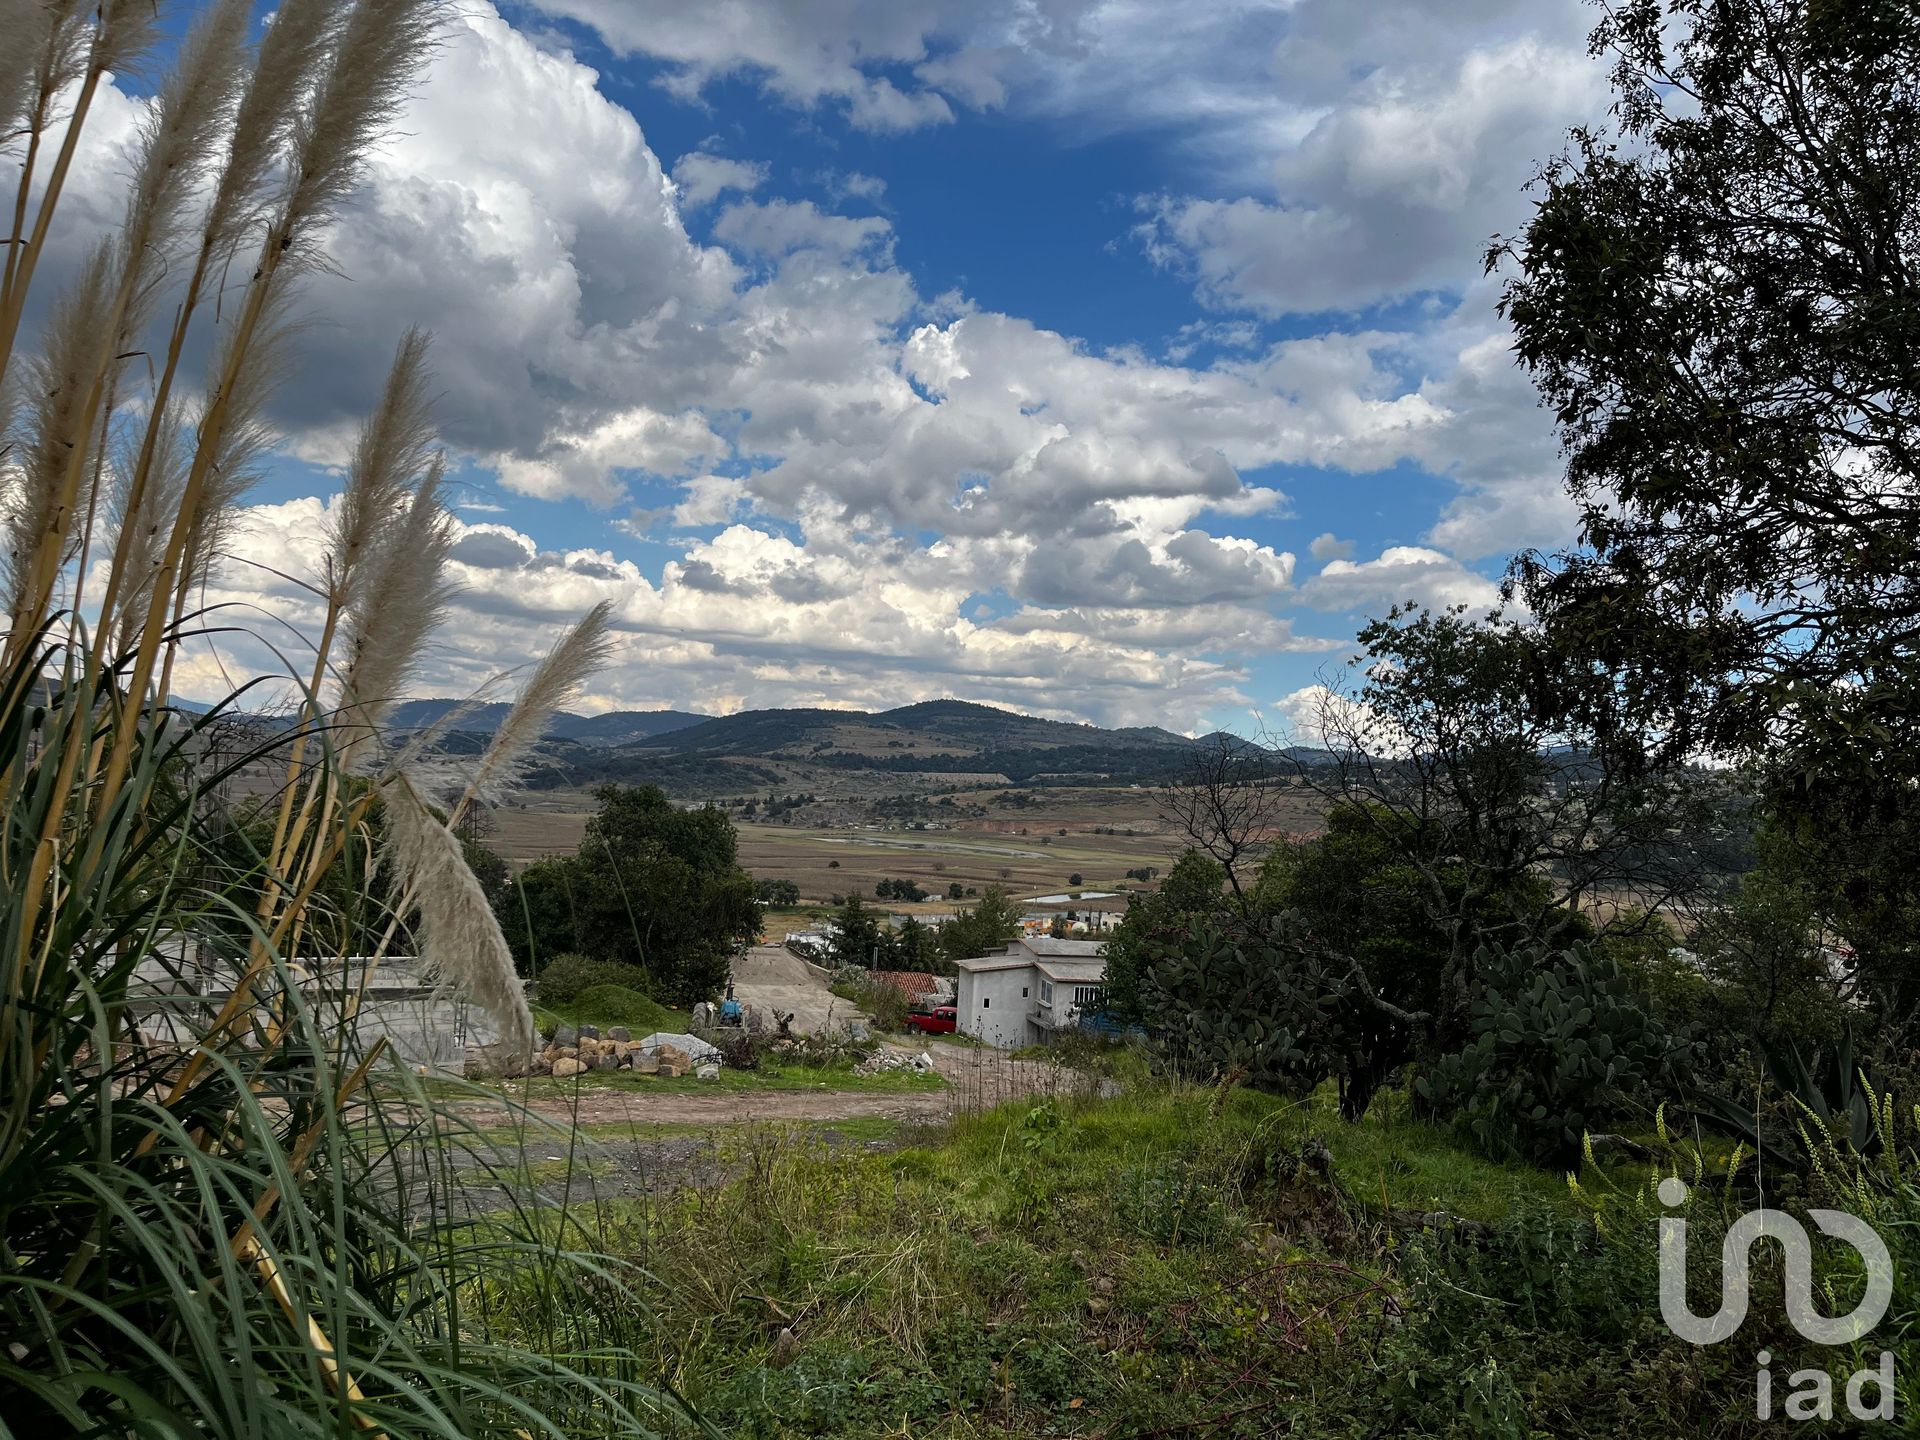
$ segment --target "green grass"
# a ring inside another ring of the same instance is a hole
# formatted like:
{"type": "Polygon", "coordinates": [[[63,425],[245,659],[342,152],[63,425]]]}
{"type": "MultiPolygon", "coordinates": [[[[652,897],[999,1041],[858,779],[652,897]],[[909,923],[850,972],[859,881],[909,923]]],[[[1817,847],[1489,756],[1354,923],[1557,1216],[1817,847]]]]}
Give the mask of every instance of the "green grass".
{"type": "MultiPolygon", "coordinates": [[[[1420,1291],[1407,1264],[1428,1243],[1385,1224],[1385,1207],[1591,1234],[1561,1179],[1541,1171],[1493,1165],[1466,1152],[1446,1134],[1403,1117],[1346,1127],[1327,1099],[1301,1105],[1262,1095],[1142,1082],[1119,1100],[1018,1101],[931,1131],[884,1132],[901,1146],[881,1154],[822,1143],[823,1127],[854,1139],[850,1124],[732,1132],[736,1178],[698,1193],[606,1204],[604,1244],[657,1278],[660,1348],[654,1359],[724,1433],[768,1437],[1121,1435],[1184,1427],[1240,1405],[1265,1423],[1193,1433],[1263,1435],[1296,1411],[1289,1433],[1354,1436],[1395,1429],[1380,1387],[1399,1383],[1391,1348],[1417,1332],[1406,1312],[1420,1291]],[[777,1365],[773,1343],[784,1326],[799,1340],[798,1359],[777,1365]],[[1291,1163],[1320,1145],[1333,1154],[1328,1171],[1291,1163]]],[[[1463,1411],[1458,1434],[1478,1434],[1463,1411]]],[[[1480,1302],[1504,1316],[1506,1300],[1480,1302]]]]}
{"type": "Polygon", "coordinates": [[[536,1016],[544,1030],[555,1024],[608,1026],[619,1025],[629,1027],[636,1039],[655,1032],[685,1032],[689,1019],[687,1012],[669,1009],[639,991],[623,985],[603,983],[588,987],[571,1003],[542,1009],[536,1016]]]}

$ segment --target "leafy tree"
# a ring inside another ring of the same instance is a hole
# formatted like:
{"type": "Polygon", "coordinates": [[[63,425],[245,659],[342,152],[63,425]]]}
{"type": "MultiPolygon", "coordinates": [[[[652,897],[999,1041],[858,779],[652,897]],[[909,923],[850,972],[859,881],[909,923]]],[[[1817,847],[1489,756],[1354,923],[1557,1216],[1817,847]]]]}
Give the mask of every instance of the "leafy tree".
{"type": "Polygon", "coordinates": [[[723,812],[713,807],[682,811],[657,788],[605,786],[595,792],[599,805],[576,856],[538,862],[504,889],[495,910],[523,968],[532,959],[570,951],[627,964],[643,972],[651,994],[668,1002],[687,1003],[719,993],[733,955],[758,935],[761,921],[752,879],[738,866],[736,833],[723,812]]]}
{"type": "Polygon", "coordinates": [[[1082,873],[1076,872],[1070,875],[1068,882],[1070,888],[1080,888],[1084,883],[1082,873]]]}
{"type": "Polygon", "coordinates": [[[949,960],[971,958],[992,953],[1020,934],[1022,911],[1000,886],[987,886],[975,906],[947,921],[940,929],[941,947],[949,960]]]}
{"type": "Polygon", "coordinates": [[[800,900],[800,890],[796,881],[781,879],[762,879],[755,882],[755,899],[761,905],[790,907],[798,904],[800,900]]]}
{"type": "Polygon", "coordinates": [[[958,900],[964,898],[965,892],[961,882],[955,881],[949,883],[947,890],[947,899],[952,900],[958,900]]]}
{"type": "Polygon", "coordinates": [[[1446,940],[1441,962],[1461,1004],[1471,996],[1473,956],[1483,943],[1561,945],[1579,936],[1565,933],[1598,897],[1631,894],[1642,923],[1702,886],[1710,855],[1684,839],[1712,822],[1718,781],[1670,762],[1639,728],[1613,676],[1566,662],[1537,627],[1496,616],[1474,620],[1460,607],[1441,612],[1398,608],[1360,631],[1366,657],[1354,665],[1357,683],[1327,693],[1318,722],[1331,759],[1301,765],[1301,778],[1392,849],[1418,883],[1412,892],[1446,940]]]}
{"type": "Polygon", "coordinates": [[[1510,267],[1502,303],[1524,363],[1560,422],[1570,490],[1583,511],[1581,547],[1556,557],[1524,556],[1513,577],[1564,653],[1621,677],[1623,691],[1667,742],[1766,762],[1779,800],[1836,790],[1852,820],[1898,806],[1920,769],[1920,680],[1914,645],[1920,614],[1920,187],[1920,7],[1831,0],[1625,0],[1608,8],[1594,45],[1615,58],[1616,128],[1580,131],[1543,176],[1539,206],[1521,237],[1495,246],[1489,265],[1510,267]]]}

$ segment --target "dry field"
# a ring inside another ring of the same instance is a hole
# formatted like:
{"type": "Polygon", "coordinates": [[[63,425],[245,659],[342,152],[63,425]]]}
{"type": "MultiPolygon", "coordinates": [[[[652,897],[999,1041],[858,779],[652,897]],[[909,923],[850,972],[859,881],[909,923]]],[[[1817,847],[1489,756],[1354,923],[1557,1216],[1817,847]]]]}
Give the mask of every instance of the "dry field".
{"type": "MultiPolygon", "coordinates": [[[[1153,793],[1128,787],[1037,789],[1011,788],[954,792],[955,808],[984,807],[985,817],[957,815],[937,830],[738,823],[741,865],[758,878],[793,880],[808,903],[851,892],[871,898],[877,881],[904,876],[942,899],[951,883],[977,889],[999,883],[1020,899],[1074,889],[1121,891],[1131,886],[1125,871],[1149,865],[1163,874],[1186,844],[1161,817],[1153,793]],[[1002,805],[1002,794],[1025,798],[1026,804],[1002,805]]],[[[516,866],[541,856],[570,853],[578,846],[592,800],[583,794],[558,792],[530,798],[528,808],[496,810],[487,844],[516,866]]],[[[1282,816],[1282,828],[1303,833],[1318,829],[1317,807],[1305,795],[1282,816]]]]}

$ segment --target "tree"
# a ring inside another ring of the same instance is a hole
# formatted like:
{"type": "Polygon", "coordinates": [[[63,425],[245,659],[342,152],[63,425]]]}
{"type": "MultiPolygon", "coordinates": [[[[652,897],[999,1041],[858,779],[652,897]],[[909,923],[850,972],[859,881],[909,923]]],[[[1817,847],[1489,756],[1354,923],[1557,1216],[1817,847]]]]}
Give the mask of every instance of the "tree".
{"type": "Polygon", "coordinates": [[[1222,732],[1193,747],[1180,780],[1161,791],[1162,818],[1175,824],[1192,846],[1208,855],[1220,866],[1235,902],[1244,908],[1245,900],[1240,873],[1275,834],[1283,792],[1277,781],[1272,756],[1261,746],[1222,732]]]}
{"type": "Polygon", "coordinates": [[[947,899],[952,900],[959,900],[964,898],[965,891],[960,881],[949,882],[947,890],[947,899]]]}
{"type": "Polygon", "coordinates": [[[1150,1019],[1141,981],[1155,954],[1184,933],[1193,919],[1218,910],[1226,874],[1218,862],[1197,849],[1190,849],[1177,861],[1157,893],[1131,896],[1126,913],[1107,944],[1105,992],[1107,1012],[1123,1024],[1138,1024],[1150,1019]]]}
{"type": "Polygon", "coordinates": [[[1538,628],[1495,615],[1475,620],[1456,607],[1441,613],[1400,608],[1361,629],[1365,656],[1353,664],[1358,683],[1326,690],[1319,717],[1325,757],[1298,761],[1300,778],[1357,826],[1369,826],[1419,883],[1417,898],[1446,944],[1440,962],[1461,1004],[1470,997],[1473,957],[1482,945],[1565,944],[1584,911],[1603,898],[1610,913],[1650,924],[1662,908],[1699,889],[1711,854],[1689,840],[1715,823],[1718,781],[1675,764],[1643,736],[1614,677],[1566,660],[1538,628]]]}
{"type": "Polygon", "coordinates": [[[841,967],[874,968],[880,956],[883,920],[855,894],[849,895],[833,917],[834,930],[829,949],[835,964],[841,967]]]}
{"type": "Polygon", "coordinates": [[[1020,934],[1022,912],[1000,886],[988,886],[982,893],[976,905],[945,923],[940,930],[941,947],[949,960],[972,958],[992,953],[1020,934]]]}
{"type": "Polygon", "coordinates": [[[1083,875],[1077,871],[1069,876],[1068,883],[1070,888],[1078,888],[1084,885],[1083,875]]]}
{"type": "Polygon", "coordinates": [[[1609,7],[1593,43],[1614,58],[1615,129],[1575,131],[1567,154],[1544,171],[1538,208],[1521,237],[1494,245],[1488,265],[1510,269],[1502,300],[1522,360],[1557,417],[1567,457],[1567,483],[1583,514],[1582,548],[1553,557],[1523,556],[1512,577],[1561,650],[1607,670],[1669,744],[1755,758],[1769,766],[1778,798],[1837,788],[1857,817],[1898,801],[1920,769],[1915,641],[1920,622],[1920,187],[1920,8],[1830,0],[1624,0],[1609,7]]]}
{"type": "Polygon", "coordinates": [[[798,904],[800,900],[800,890],[796,881],[781,879],[762,879],[755,882],[755,898],[761,905],[790,907],[798,904]]]}
{"type": "Polygon", "coordinates": [[[539,957],[568,951],[634,965],[655,997],[674,1003],[690,1003],[719,993],[734,954],[758,936],[761,920],[752,879],[737,865],[737,835],[723,812],[711,807],[682,811],[656,787],[627,788],[609,785],[595,791],[599,805],[576,856],[540,862],[503,890],[495,910],[522,966],[539,957]]]}

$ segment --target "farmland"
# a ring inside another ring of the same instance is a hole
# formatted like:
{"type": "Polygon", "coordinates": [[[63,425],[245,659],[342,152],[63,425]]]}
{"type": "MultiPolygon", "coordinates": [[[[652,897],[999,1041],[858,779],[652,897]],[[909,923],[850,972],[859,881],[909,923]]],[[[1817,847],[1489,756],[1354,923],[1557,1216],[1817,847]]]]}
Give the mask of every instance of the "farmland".
{"type": "MultiPolygon", "coordinates": [[[[758,879],[793,880],[806,901],[820,902],[852,891],[870,896],[879,880],[906,876],[937,896],[957,881],[963,888],[1001,884],[1020,897],[1084,888],[1122,892],[1138,884],[1126,872],[1148,866],[1163,873],[1187,843],[1160,814],[1153,793],[1130,786],[960,791],[928,798],[923,813],[953,812],[954,819],[893,823],[877,818],[862,824],[759,823],[736,816],[740,864],[758,879]]],[[[515,868],[541,856],[570,853],[579,845],[593,797],[574,790],[532,796],[527,807],[495,811],[489,844],[515,868]]],[[[1288,830],[1307,832],[1318,828],[1317,805],[1305,792],[1282,821],[1288,830]]]]}

